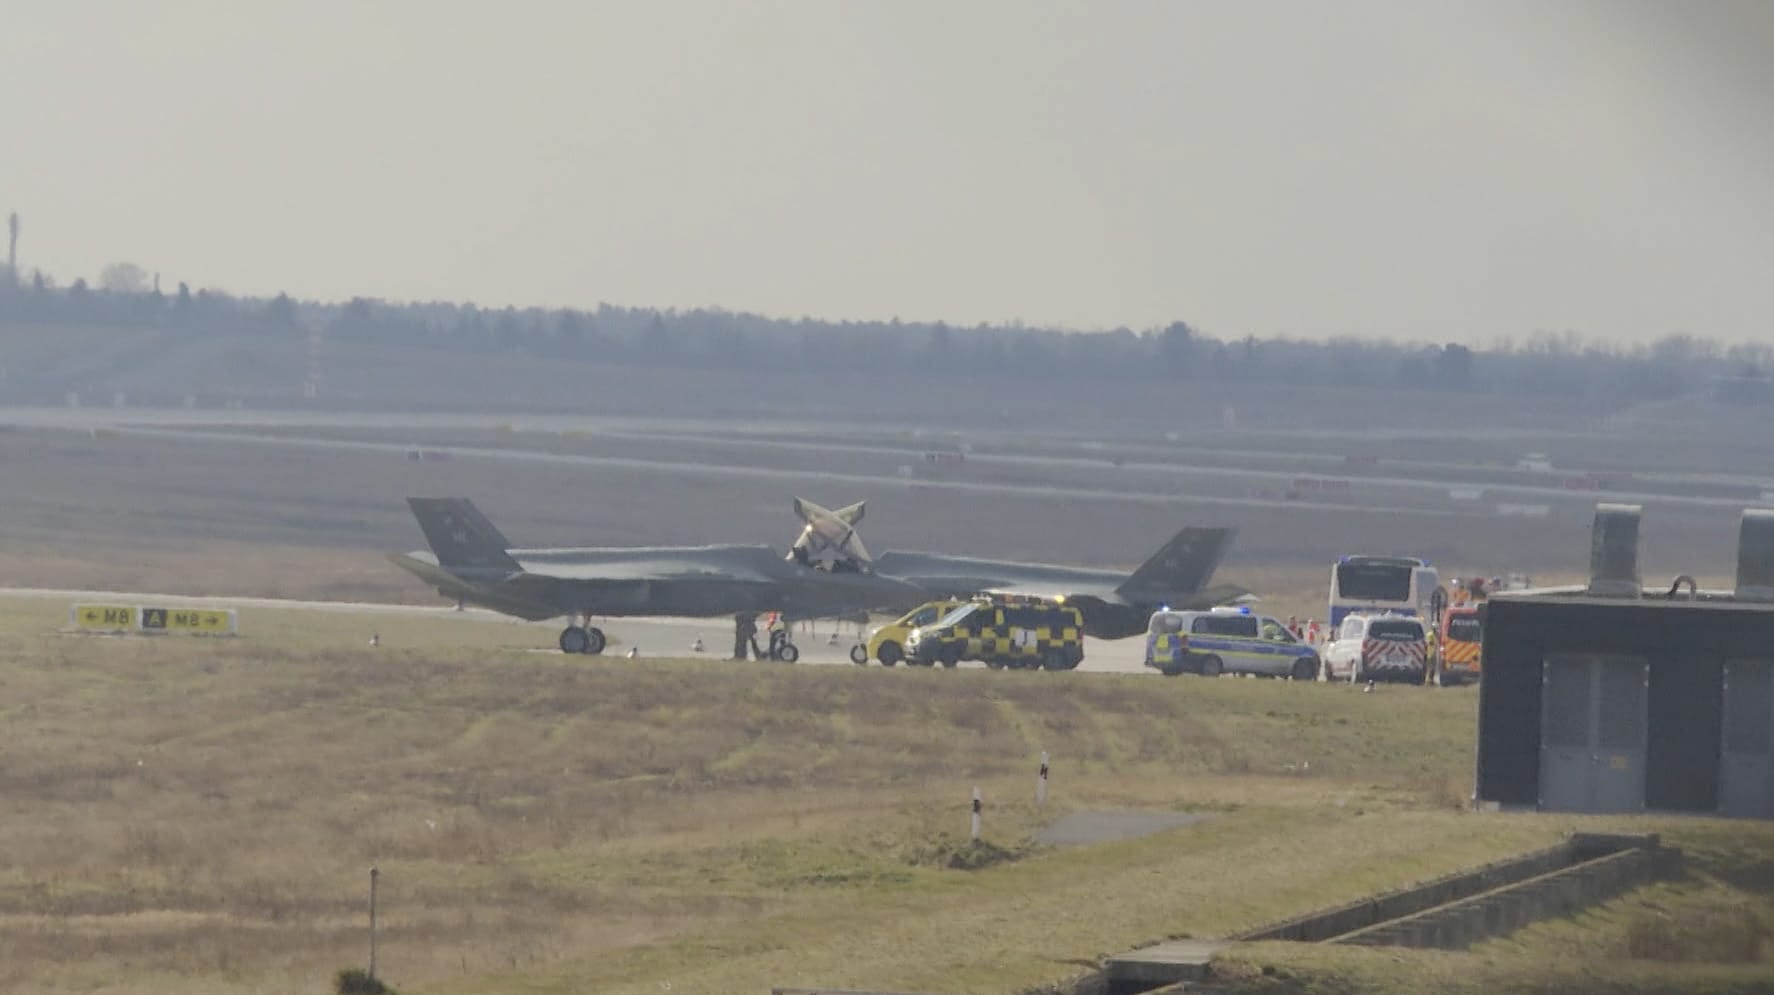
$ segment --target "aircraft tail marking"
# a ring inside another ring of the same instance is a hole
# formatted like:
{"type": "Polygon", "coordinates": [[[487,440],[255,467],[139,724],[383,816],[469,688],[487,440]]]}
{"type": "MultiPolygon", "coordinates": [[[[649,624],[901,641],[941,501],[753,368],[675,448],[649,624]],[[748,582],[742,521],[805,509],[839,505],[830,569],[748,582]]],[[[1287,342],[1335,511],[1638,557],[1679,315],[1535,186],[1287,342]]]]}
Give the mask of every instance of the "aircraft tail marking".
{"type": "Polygon", "coordinates": [[[510,543],[470,500],[459,498],[409,498],[408,502],[441,566],[449,568],[495,568],[516,571],[522,568],[509,554],[510,543]]]}
{"type": "Polygon", "coordinates": [[[1229,528],[1208,528],[1190,527],[1180,531],[1117,587],[1117,591],[1125,596],[1146,595],[1162,598],[1193,594],[1206,587],[1235,537],[1236,530],[1229,528]]]}

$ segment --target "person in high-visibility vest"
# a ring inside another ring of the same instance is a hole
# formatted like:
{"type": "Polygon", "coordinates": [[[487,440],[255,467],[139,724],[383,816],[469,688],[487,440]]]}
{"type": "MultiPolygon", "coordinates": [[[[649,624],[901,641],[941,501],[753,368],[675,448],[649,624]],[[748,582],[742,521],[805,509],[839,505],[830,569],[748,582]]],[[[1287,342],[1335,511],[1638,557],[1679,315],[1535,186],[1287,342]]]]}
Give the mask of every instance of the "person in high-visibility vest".
{"type": "Polygon", "coordinates": [[[773,660],[780,658],[781,648],[788,640],[787,628],[779,611],[770,615],[768,623],[768,657],[773,660]]]}
{"type": "Polygon", "coordinates": [[[1439,670],[1438,653],[1438,634],[1434,625],[1426,625],[1426,652],[1424,686],[1431,685],[1435,673],[1439,670]]]}

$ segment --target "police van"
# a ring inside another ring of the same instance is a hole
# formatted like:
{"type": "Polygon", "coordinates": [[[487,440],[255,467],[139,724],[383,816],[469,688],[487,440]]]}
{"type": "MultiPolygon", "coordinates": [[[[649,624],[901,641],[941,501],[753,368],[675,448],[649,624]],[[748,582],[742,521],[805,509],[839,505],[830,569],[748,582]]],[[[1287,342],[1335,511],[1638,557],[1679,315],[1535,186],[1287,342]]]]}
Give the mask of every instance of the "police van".
{"type": "Polygon", "coordinates": [[[869,659],[877,659],[885,666],[892,667],[906,657],[905,648],[911,632],[919,627],[929,625],[966,602],[958,599],[944,599],[927,603],[894,620],[876,627],[868,632],[865,640],[852,647],[850,654],[852,661],[859,665],[865,665],[869,659]]]}
{"type": "Polygon", "coordinates": [[[1316,680],[1321,667],[1317,651],[1294,636],[1278,619],[1251,614],[1248,608],[1221,607],[1206,611],[1159,611],[1152,615],[1148,627],[1145,664],[1170,677],[1189,672],[1211,677],[1226,673],[1243,673],[1307,681],[1316,680]]]}
{"type": "Polygon", "coordinates": [[[963,660],[980,660],[992,668],[1066,670],[1075,669],[1084,657],[1082,613],[1075,607],[1055,602],[985,599],[964,603],[934,622],[911,631],[905,647],[907,662],[914,665],[954,667],[963,660]]]}

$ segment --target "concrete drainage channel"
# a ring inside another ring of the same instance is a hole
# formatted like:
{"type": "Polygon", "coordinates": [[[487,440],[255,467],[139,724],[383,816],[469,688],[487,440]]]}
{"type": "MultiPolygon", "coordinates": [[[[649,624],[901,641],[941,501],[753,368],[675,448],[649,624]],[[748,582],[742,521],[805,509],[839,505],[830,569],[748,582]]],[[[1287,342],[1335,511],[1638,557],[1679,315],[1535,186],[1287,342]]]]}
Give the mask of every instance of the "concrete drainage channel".
{"type": "Polygon", "coordinates": [[[1538,920],[1568,915],[1680,870],[1681,852],[1661,846],[1657,835],[1578,834],[1553,847],[1241,933],[1224,942],[1170,941],[1120,955],[1107,963],[1102,986],[1092,991],[1110,995],[1180,991],[1208,976],[1207,961],[1230,943],[1274,940],[1461,950],[1483,939],[1504,935],[1538,920]]]}
{"type": "Polygon", "coordinates": [[[1238,935],[1237,941],[1281,940],[1454,949],[1463,949],[1480,940],[1505,934],[1537,920],[1570,914],[1677,870],[1680,851],[1662,847],[1657,836],[1575,834],[1556,846],[1347,905],[1307,915],[1238,935]]]}
{"type": "MultiPolygon", "coordinates": [[[[1457,950],[1544,919],[1568,915],[1680,870],[1681,851],[1661,846],[1657,835],[1576,834],[1555,846],[1248,931],[1225,940],[1168,940],[1109,958],[1102,969],[1051,990],[1054,995],[1148,995],[1207,990],[1211,957],[1234,943],[1277,940],[1457,950]]],[[[892,993],[778,987],[772,995],[896,995],[892,993]]]]}

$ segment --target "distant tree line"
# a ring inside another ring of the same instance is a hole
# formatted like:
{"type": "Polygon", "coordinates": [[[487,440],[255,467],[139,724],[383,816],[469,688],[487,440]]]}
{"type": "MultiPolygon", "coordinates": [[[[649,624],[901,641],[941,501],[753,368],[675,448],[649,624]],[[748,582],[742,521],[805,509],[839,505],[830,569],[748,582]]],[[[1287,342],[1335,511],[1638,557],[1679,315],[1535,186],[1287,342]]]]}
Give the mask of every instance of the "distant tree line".
{"type": "Polygon", "coordinates": [[[81,279],[63,288],[41,272],[0,290],[0,321],[158,329],[190,335],[305,339],[317,334],[330,341],[661,367],[802,370],[869,369],[936,378],[1138,378],[1200,383],[1380,387],[1401,384],[1482,395],[1563,394],[1605,403],[1669,399],[1705,390],[1733,400],[1768,400],[1774,347],[1672,335],[1650,344],[1608,344],[1567,332],[1541,332],[1479,350],[1460,344],[1403,343],[1348,337],[1320,341],[1215,337],[1178,320],[1163,327],[1086,332],[1025,327],[912,322],[779,319],[718,309],[666,310],[599,305],[595,310],[496,309],[448,302],[397,303],[361,297],[343,303],[236,296],[179,283],[168,293],[133,264],[113,264],[95,289],[81,279]]]}

